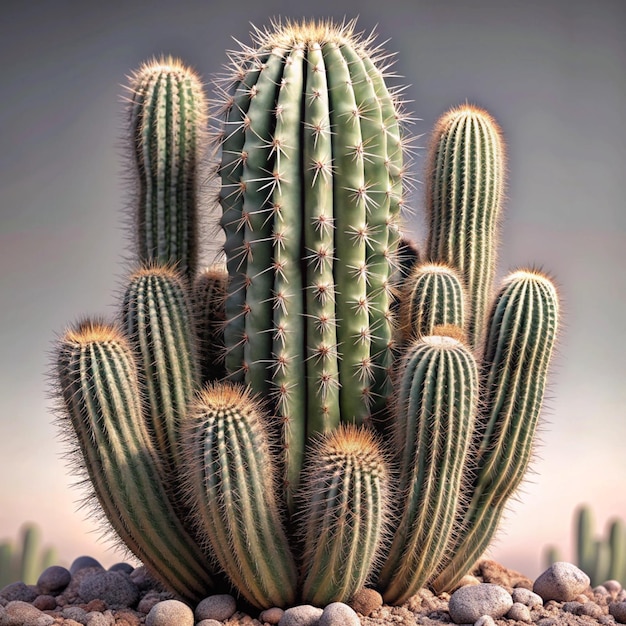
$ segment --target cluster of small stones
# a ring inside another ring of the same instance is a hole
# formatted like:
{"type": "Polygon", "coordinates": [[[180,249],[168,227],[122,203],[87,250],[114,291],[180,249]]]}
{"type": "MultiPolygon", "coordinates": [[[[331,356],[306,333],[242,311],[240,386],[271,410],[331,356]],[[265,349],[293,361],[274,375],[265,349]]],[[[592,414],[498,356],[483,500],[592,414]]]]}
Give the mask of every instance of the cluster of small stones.
{"type": "Polygon", "coordinates": [[[333,603],[323,609],[304,605],[288,609],[270,608],[253,617],[238,609],[235,598],[227,594],[211,595],[192,608],[164,591],[142,566],[135,568],[123,562],[105,570],[95,559],[80,556],[69,569],[54,565],[43,572],[35,586],[15,582],[0,590],[0,626],[141,626],[400,626],[454,624],[481,626],[507,626],[533,624],[538,626],[626,624],[626,591],[618,581],[608,581],[599,587],[591,588],[588,576],[572,564],[563,562],[555,563],[534,581],[493,561],[481,561],[473,573],[463,579],[460,587],[451,594],[436,595],[424,588],[401,607],[384,606],[380,594],[370,589],[362,589],[348,604],[333,603]]]}

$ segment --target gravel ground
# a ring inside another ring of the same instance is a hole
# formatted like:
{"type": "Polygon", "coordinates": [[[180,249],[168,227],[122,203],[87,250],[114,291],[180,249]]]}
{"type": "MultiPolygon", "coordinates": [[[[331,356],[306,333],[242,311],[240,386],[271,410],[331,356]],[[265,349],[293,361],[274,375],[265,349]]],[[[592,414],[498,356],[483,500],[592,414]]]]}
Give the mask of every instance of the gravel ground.
{"type": "Polygon", "coordinates": [[[618,582],[610,581],[592,590],[585,575],[570,564],[564,564],[565,574],[549,571],[534,581],[493,561],[481,561],[473,573],[463,579],[463,591],[450,601],[450,594],[436,595],[425,588],[400,607],[385,606],[377,592],[369,590],[357,595],[351,603],[356,612],[342,605],[324,610],[302,607],[288,615],[279,609],[242,612],[230,595],[212,596],[193,609],[172,601],[173,597],[159,588],[142,567],[134,569],[122,564],[106,571],[89,557],[80,557],[69,570],[55,566],[43,573],[37,585],[11,584],[0,591],[0,626],[51,626],[57,624],[68,626],[261,626],[269,625],[290,626],[348,626],[359,623],[363,626],[412,626],[418,624],[433,626],[449,623],[472,623],[476,626],[506,626],[533,624],[538,626],[612,624],[626,623],[626,592],[618,582]],[[488,590],[497,591],[507,604],[502,608],[476,609],[475,618],[463,618],[456,608],[464,597],[488,590]],[[556,578],[563,576],[563,585],[556,578]],[[561,599],[549,599],[554,594],[561,599]],[[459,622],[463,619],[473,619],[469,622],[459,622]]]}

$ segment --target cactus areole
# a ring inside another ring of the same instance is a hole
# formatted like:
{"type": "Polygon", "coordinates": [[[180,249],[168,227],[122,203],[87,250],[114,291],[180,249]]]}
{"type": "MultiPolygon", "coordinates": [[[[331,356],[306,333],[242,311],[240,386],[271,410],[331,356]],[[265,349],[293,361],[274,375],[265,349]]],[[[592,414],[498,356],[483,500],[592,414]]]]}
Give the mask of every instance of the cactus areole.
{"type": "Polygon", "coordinates": [[[254,391],[273,398],[275,411],[286,425],[287,482],[296,486],[307,436],[337,427],[341,422],[361,424],[384,408],[388,394],[391,359],[390,278],[397,241],[397,224],[402,198],[402,145],[397,105],[384,83],[383,70],[368,54],[370,43],[353,36],[352,25],[310,24],[288,25],[273,32],[257,32],[255,50],[244,49],[234,62],[225,92],[221,166],[223,225],[226,237],[225,249],[230,282],[226,304],[226,365],[230,380],[248,383],[254,391]]]}

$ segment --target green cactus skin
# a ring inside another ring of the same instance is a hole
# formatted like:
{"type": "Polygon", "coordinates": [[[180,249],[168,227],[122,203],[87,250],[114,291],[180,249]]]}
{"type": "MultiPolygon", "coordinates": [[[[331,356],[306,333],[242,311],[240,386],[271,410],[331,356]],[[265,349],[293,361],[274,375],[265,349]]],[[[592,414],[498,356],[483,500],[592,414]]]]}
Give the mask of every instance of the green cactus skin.
{"type": "Polygon", "coordinates": [[[387,514],[388,471],[386,462],[378,442],[369,430],[352,425],[342,426],[314,442],[309,450],[297,499],[302,504],[301,517],[303,556],[301,570],[303,574],[302,601],[322,607],[332,602],[346,602],[365,584],[380,547],[386,524],[387,514]]]}
{"type": "Polygon", "coordinates": [[[136,212],[136,237],[140,262],[158,262],[162,264],[175,264],[184,276],[193,276],[197,261],[197,236],[198,188],[207,113],[207,107],[201,81],[194,72],[175,59],[169,57],[143,64],[130,78],[129,119],[129,133],[133,160],[136,166],[137,185],[136,212]]]}
{"type": "Polygon", "coordinates": [[[40,553],[39,555],[40,534],[39,529],[32,525],[28,525],[23,529],[22,538],[22,550],[20,562],[19,580],[25,582],[30,581],[26,584],[31,584],[36,581],[38,574],[40,553]]]}
{"type": "MultiPolygon", "coordinates": [[[[576,548],[577,560],[579,567],[591,577],[596,571],[596,552],[595,543],[593,514],[591,508],[587,506],[581,506],[577,512],[576,521],[576,548]]],[[[594,584],[600,583],[594,577],[594,584]]]]}
{"type": "Polygon", "coordinates": [[[209,558],[183,526],[168,498],[160,473],[160,459],[144,424],[140,401],[141,395],[133,353],[126,339],[118,329],[98,322],[87,321],[66,332],[58,346],[57,369],[60,386],[59,392],[63,406],[65,427],[73,431],[77,447],[75,460],[88,474],[96,497],[111,526],[124,543],[166,587],[189,601],[200,601],[214,588],[209,558]]]}
{"type": "Polygon", "coordinates": [[[378,583],[386,602],[400,604],[416,592],[430,578],[443,557],[455,530],[457,510],[478,401],[478,374],[476,364],[470,351],[458,338],[446,336],[425,336],[413,343],[406,354],[398,388],[397,408],[394,414],[396,448],[400,451],[398,463],[400,471],[397,488],[399,511],[399,518],[390,549],[380,574],[378,583]]]}
{"type": "Polygon", "coordinates": [[[621,581],[622,585],[626,584],[626,525],[622,519],[615,519],[610,525],[608,542],[610,554],[610,562],[606,580],[616,580],[621,581]]]}
{"type": "Polygon", "coordinates": [[[406,282],[406,289],[400,309],[401,321],[400,320],[401,335],[404,342],[408,342],[421,336],[431,335],[435,326],[447,325],[456,326],[463,330],[465,326],[466,315],[465,294],[461,280],[455,270],[442,264],[422,264],[416,266],[406,282]]]}
{"type": "Polygon", "coordinates": [[[215,264],[200,272],[194,281],[193,296],[193,307],[198,343],[198,349],[200,368],[200,377],[202,384],[223,379],[226,374],[224,362],[225,347],[224,338],[225,303],[228,281],[228,275],[227,268],[222,264],[215,264]]]}
{"type": "Polygon", "coordinates": [[[138,368],[143,373],[142,382],[146,397],[146,417],[149,432],[153,433],[155,444],[160,457],[166,479],[177,474],[182,468],[182,454],[180,437],[181,425],[198,384],[195,348],[195,334],[190,307],[182,277],[170,267],[151,265],[135,272],[131,277],[124,296],[122,311],[123,328],[138,356],[138,368]]]}
{"type": "Polygon", "coordinates": [[[491,295],[492,285],[495,271],[497,226],[503,197],[505,167],[504,144],[500,128],[489,113],[474,106],[466,105],[449,111],[438,120],[433,134],[428,162],[426,203],[429,226],[427,253],[430,260],[444,263],[456,268],[465,282],[471,313],[466,331],[472,348],[479,348],[491,295]]]}
{"type": "Polygon", "coordinates": [[[486,549],[494,535],[507,502],[521,483],[531,459],[535,433],[543,401],[546,381],[557,330],[559,305],[557,291],[551,280],[542,273],[532,270],[518,270],[506,278],[497,296],[490,314],[481,373],[481,401],[468,468],[467,502],[461,509],[461,517],[458,521],[459,531],[450,547],[452,557],[433,584],[438,591],[452,588],[486,549]]]}
{"type": "Polygon", "coordinates": [[[219,564],[245,599],[258,608],[290,605],[296,600],[297,570],[283,526],[276,494],[275,468],[262,422],[260,407],[245,388],[227,383],[218,383],[204,388],[194,402],[185,435],[187,490],[193,502],[196,524],[212,547],[219,564]]]}
{"type": "Polygon", "coordinates": [[[48,548],[40,551],[40,530],[36,525],[28,523],[23,525],[20,536],[21,541],[15,544],[9,541],[0,542],[0,589],[11,583],[20,581],[30,585],[35,584],[41,572],[55,561],[58,552],[53,548],[48,548]]]}
{"type": "Polygon", "coordinates": [[[293,494],[302,464],[306,437],[335,428],[341,421],[360,423],[384,407],[389,390],[388,370],[391,363],[391,321],[389,317],[389,281],[397,238],[394,233],[400,205],[402,149],[394,100],[385,87],[381,72],[366,55],[367,42],[360,42],[352,33],[352,26],[290,24],[271,32],[257,32],[257,50],[246,49],[235,62],[226,108],[222,148],[222,223],[226,236],[225,252],[231,280],[226,305],[226,365],[231,379],[248,383],[256,393],[271,397],[283,422],[288,488],[293,494]]]}

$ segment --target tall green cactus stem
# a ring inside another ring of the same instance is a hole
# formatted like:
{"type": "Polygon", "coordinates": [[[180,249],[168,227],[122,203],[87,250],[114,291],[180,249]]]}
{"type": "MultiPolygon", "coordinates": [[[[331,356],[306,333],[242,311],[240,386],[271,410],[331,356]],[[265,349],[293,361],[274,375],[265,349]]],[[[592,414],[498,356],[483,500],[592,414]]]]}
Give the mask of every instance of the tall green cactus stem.
{"type": "Polygon", "coordinates": [[[137,176],[136,236],[140,261],[175,265],[187,277],[193,276],[197,262],[198,190],[207,116],[207,107],[201,81],[195,73],[176,59],[169,57],[143,64],[130,78],[129,121],[132,154],[137,176]]]}
{"type": "Polygon", "coordinates": [[[302,601],[323,607],[334,601],[346,601],[365,584],[380,547],[387,516],[388,469],[378,442],[368,430],[351,425],[343,426],[314,442],[308,452],[301,489],[298,493],[303,541],[302,570],[304,574],[302,588],[302,601]]]}
{"type": "Polygon", "coordinates": [[[228,281],[228,273],[226,267],[222,264],[215,264],[200,272],[194,281],[193,298],[193,307],[198,343],[198,349],[200,369],[200,377],[203,384],[223,379],[226,374],[224,362],[225,348],[224,337],[225,303],[228,281]]]}
{"type": "Polygon", "coordinates": [[[204,388],[194,402],[185,436],[188,491],[193,502],[196,525],[206,536],[221,566],[241,594],[255,607],[287,606],[296,600],[297,570],[283,526],[277,497],[275,469],[261,418],[261,409],[245,388],[227,383],[218,383],[204,388]]]}
{"type": "Polygon", "coordinates": [[[256,31],[256,49],[246,49],[235,60],[226,102],[222,149],[222,225],[226,234],[225,252],[231,281],[226,302],[226,366],[231,379],[247,382],[255,392],[274,398],[275,411],[283,420],[288,489],[292,495],[301,469],[306,437],[332,429],[342,421],[360,423],[384,407],[389,390],[388,371],[391,364],[391,321],[389,313],[389,282],[397,240],[396,225],[402,197],[402,145],[397,104],[385,86],[382,72],[368,56],[368,43],[353,35],[353,25],[309,24],[278,25],[273,32],[256,31]]]}
{"type": "MultiPolygon", "coordinates": [[[[587,506],[583,506],[578,509],[576,520],[576,548],[577,560],[580,568],[591,576],[596,572],[596,556],[593,514],[591,508],[587,506]]],[[[599,584],[595,578],[594,583],[599,584]]]]}
{"type": "Polygon", "coordinates": [[[449,111],[439,119],[433,134],[428,162],[426,207],[429,226],[427,253],[430,260],[445,263],[457,269],[464,280],[470,306],[467,332],[470,345],[474,348],[479,347],[491,296],[497,250],[496,241],[498,221],[503,197],[505,166],[504,145],[500,128],[490,114],[474,106],[466,105],[449,111]]]}
{"type": "Polygon", "coordinates": [[[494,535],[507,502],[521,483],[531,459],[535,433],[543,401],[546,381],[557,330],[559,305],[556,288],[548,277],[535,270],[520,270],[509,275],[502,285],[490,314],[481,373],[481,401],[468,468],[467,503],[460,509],[459,530],[450,547],[453,556],[435,582],[436,589],[448,589],[455,585],[487,547],[494,535]]]}
{"type": "Polygon", "coordinates": [[[462,283],[456,271],[446,265],[429,263],[416,266],[407,281],[404,296],[400,308],[401,319],[400,323],[401,335],[404,343],[422,336],[430,336],[436,326],[447,325],[456,326],[462,329],[465,327],[466,314],[465,295],[462,283]]]}
{"type": "Polygon", "coordinates": [[[181,423],[185,418],[188,406],[198,385],[194,330],[191,311],[182,277],[170,267],[151,265],[135,272],[131,277],[124,296],[122,311],[123,327],[138,355],[138,366],[143,375],[141,383],[145,389],[146,401],[145,407],[148,430],[153,434],[156,448],[162,461],[164,475],[169,483],[182,468],[181,423]]]}
{"type": "Polygon", "coordinates": [[[58,346],[57,368],[64,414],[64,425],[75,433],[76,460],[89,476],[95,496],[112,527],[124,543],[168,589],[191,601],[198,601],[214,588],[209,558],[186,530],[169,500],[161,478],[159,456],[143,420],[141,404],[141,393],[132,349],[123,335],[117,328],[93,322],[84,322],[64,334],[58,346]]]}
{"type": "Polygon", "coordinates": [[[399,518],[389,553],[379,576],[379,582],[386,602],[399,604],[415,593],[430,578],[443,557],[455,530],[457,510],[478,401],[478,376],[476,364],[470,350],[457,338],[445,336],[426,336],[415,341],[406,353],[398,389],[397,408],[394,415],[395,440],[399,455],[398,463],[400,473],[397,486],[399,518]]]}

